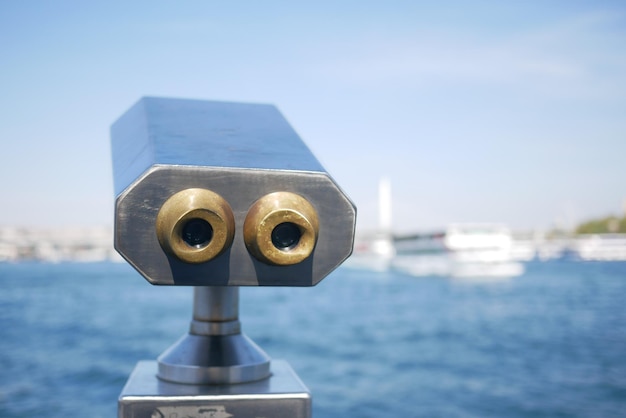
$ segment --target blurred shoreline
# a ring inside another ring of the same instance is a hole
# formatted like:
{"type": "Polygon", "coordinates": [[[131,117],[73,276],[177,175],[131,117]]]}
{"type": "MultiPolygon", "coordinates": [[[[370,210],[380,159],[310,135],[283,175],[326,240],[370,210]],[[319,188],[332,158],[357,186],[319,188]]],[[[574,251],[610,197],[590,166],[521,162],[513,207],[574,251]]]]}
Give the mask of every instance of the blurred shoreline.
{"type": "Polygon", "coordinates": [[[110,261],[119,262],[124,261],[115,250],[113,246],[113,228],[104,226],[88,227],[60,227],[54,228],[32,227],[0,226],[0,262],[38,261],[55,263],[62,262],[87,262],[110,261]]]}

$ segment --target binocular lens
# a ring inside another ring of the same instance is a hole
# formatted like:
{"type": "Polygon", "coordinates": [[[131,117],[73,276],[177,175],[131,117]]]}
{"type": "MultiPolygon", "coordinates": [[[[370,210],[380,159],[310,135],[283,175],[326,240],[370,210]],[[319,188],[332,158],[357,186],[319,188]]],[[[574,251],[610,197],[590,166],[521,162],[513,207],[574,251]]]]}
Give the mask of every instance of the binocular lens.
{"type": "Polygon", "coordinates": [[[319,228],[317,213],[311,204],[303,197],[291,192],[280,191],[267,194],[256,201],[249,209],[244,222],[244,241],[249,252],[258,260],[266,264],[282,266],[287,266],[300,263],[309,257],[312,253],[316,244],[319,228]]]}
{"type": "Polygon", "coordinates": [[[198,249],[203,248],[208,245],[213,237],[213,227],[206,221],[204,219],[194,218],[185,223],[182,229],[182,238],[185,243],[191,247],[198,249]]]}
{"type": "Polygon", "coordinates": [[[223,198],[210,190],[195,188],[189,188],[176,193],[166,200],[159,210],[156,221],[156,230],[159,243],[164,251],[183,262],[196,264],[208,262],[218,256],[231,246],[234,236],[235,226],[233,213],[231,208],[223,198]]]}
{"type": "Polygon", "coordinates": [[[274,228],[271,234],[271,239],[273,244],[277,249],[282,250],[288,250],[294,248],[298,243],[302,235],[299,227],[293,223],[289,222],[285,222],[278,225],[274,228]]]}

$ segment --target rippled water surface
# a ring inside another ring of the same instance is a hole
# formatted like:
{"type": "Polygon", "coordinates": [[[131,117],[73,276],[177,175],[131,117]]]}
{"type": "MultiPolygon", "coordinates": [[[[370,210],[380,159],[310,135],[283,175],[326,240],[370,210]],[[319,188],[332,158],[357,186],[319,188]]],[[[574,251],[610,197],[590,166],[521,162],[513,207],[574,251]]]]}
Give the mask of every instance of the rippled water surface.
{"type": "MultiPolygon", "coordinates": [[[[241,318],[245,332],[273,357],[287,360],[312,392],[314,417],[609,417],[626,415],[626,263],[598,263],[552,262],[529,264],[523,276],[507,280],[475,281],[409,277],[393,273],[381,274],[340,268],[315,288],[246,288],[241,291],[241,318]]],[[[0,264],[0,417],[115,417],[117,397],[136,361],[155,358],[187,330],[191,312],[191,288],[151,286],[124,264],[0,264]]]]}

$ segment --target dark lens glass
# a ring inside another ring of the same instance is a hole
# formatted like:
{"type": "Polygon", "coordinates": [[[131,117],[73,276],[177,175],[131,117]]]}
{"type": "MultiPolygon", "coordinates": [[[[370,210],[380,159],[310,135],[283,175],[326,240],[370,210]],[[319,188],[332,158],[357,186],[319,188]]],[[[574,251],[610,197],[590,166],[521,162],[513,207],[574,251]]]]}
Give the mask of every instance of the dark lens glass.
{"type": "Polygon", "coordinates": [[[186,222],[182,229],[182,240],[188,245],[194,248],[202,248],[209,244],[213,236],[213,229],[209,223],[202,219],[195,218],[186,222]]]}
{"type": "Polygon", "coordinates": [[[273,229],[271,236],[272,242],[275,247],[281,250],[287,250],[291,249],[297,245],[299,241],[301,236],[301,232],[299,227],[294,224],[289,222],[285,222],[278,225],[273,229]]]}

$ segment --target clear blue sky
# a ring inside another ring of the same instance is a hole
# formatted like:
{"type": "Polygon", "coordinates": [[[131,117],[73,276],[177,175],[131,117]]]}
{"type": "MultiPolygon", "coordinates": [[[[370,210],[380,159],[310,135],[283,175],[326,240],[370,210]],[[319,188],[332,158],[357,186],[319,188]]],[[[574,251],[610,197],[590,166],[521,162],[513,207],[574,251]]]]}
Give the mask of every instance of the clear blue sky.
{"type": "Polygon", "coordinates": [[[148,95],[275,103],[358,207],[360,228],[373,228],[377,221],[377,181],[387,175],[393,186],[394,228],[399,231],[433,228],[457,221],[499,221],[517,228],[543,228],[622,211],[626,194],[626,3],[620,1],[484,2],[349,1],[345,2],[221,2],[204,0],[173,2],[0,1],[0,225],[112,225],[113,194],[108,132],[110,124],[141,96],[148,95]]]}

